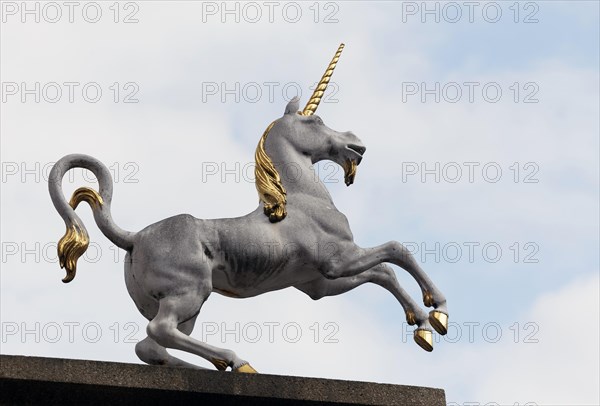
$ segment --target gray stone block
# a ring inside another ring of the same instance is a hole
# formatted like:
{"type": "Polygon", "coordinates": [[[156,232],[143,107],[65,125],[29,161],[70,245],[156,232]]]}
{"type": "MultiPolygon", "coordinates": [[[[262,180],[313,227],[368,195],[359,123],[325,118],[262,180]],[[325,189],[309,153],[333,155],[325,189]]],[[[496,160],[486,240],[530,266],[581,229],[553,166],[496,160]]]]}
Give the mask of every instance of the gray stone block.
{"type": "Polygon", "coordinates": [[[128,405],[178,404],[279,405],[412,405],[445,406],[445,395],[442,389],[362,382],[261,374],[247,374],[183,368],[82,360],[0,355],[0,405],[45,404],[128,405]]]}

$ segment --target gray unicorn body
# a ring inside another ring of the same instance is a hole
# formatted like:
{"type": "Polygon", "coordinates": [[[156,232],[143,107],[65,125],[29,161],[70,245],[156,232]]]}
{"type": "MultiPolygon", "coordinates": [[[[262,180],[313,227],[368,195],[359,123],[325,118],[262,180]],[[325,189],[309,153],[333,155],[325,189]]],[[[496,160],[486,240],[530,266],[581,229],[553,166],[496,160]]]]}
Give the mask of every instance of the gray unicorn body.
{"type": "Polygon", "coordinates": [[[271,160],[285,192],[285,215],[275,221],[266,214],[268,204],[262,201],[256,210],[243,217],[227,219],[203,220],[187,215],[178,215],[153,224],[136,233],[121,230],[111,218],[112,182],[110,173],[100,161],[85,155],[68,155],[57,162],[50,173],[49,188],[54,205],[67,224],[67,233],[59,243],[59,256],[68,273],[67,282],[74,277],[77,257],[87,248],[87,233],[74,209],[80,201],[86,201],[91,205],[97,224],[106,237],[126,251],[125,276],[128,291],[139,310],[149,321],[146,338],[137,344],[136,353],[145,363],[195,367],[168,354],[166,348],[177,349],[195,354],[212,362],[218,370],[230,369],[241,372],[256,372],[251,366],[232,351],[214,347],[189,336],[203,304],[213,291],[234,298],[244,298],[294,286],[314,299],[341,294],[367,282],[378,284],[393,294],[403,307],[409,324],[416,324],[415,341],[426,350],[432,350],[432,327],[443,335],[447,330],[446,299],[421,269],[407,249],[395,240],[370,249],[356,246],[346,217],[335,206],[324,184],[314,172],[313,164],[322,160],[332,160],[345,168],[347,184],[353,182],[348,163],[359,164],[366,149],[359,138],[350,132],[338,132],[328,128],[318,116],[298,114],[298,100],[294,99],[287,105],[285,114],[270,126],[264,139],[264,151],[271,160]],[[98,193],[86,187],[76,191],[70,203],[66,202],[61,187],[63,175],[74,166],[89,169],[96,175],[100,187],[98,193]],[[387,263],[394,264],[410,272],[421,288],[425,305],[434,309],[428,314],[413,301],[398,283],[393,270],[387,263]]]}

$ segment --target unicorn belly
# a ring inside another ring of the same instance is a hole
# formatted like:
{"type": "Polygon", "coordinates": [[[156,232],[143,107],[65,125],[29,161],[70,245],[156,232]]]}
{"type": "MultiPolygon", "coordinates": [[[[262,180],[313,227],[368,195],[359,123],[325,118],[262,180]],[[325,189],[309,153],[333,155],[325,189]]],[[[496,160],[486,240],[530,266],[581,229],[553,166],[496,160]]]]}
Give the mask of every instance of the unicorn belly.
{"type": "Polygon", "coordinates": [[[235,266],[219,265],[215,266],[212,271],[213,287],[213,291],[229,297],[240,298],[256,296],[263,293],[283,289],[304,282],[311,280],[317,275],[316,271],[309,268],[299,269],[291,264],[283,262],[269,266],[257,266],[257,264],[241,264],[237,262],[235,266]]]}

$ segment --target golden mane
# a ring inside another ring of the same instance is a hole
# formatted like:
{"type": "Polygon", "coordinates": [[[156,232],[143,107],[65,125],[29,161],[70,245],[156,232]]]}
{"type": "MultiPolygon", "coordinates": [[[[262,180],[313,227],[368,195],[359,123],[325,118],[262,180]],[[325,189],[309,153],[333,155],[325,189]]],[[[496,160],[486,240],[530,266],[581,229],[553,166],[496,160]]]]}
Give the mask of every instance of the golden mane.
{"type": "Polygon", "coordinates": [[[266,152],[264,147],[265,141],[270,131],[276,122],[274,120],[267,128],[263,134],[256,148],[255,157],[256,164],[255,169],[255,183],[259,196],[260,201],[264,204],[264,214],[268,216],[269,220],[273,223],[283,220],[287,216],[286,207],[286,192],[281,182],[281,178],[272,161],[266,152]]]}

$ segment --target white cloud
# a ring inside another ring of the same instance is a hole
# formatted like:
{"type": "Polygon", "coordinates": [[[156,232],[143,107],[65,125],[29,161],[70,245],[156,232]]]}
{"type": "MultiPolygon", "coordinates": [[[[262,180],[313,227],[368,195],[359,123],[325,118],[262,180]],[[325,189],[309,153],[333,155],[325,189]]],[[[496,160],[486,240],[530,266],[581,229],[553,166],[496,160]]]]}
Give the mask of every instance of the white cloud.
{"type": "MultiPolygon", "coordinates": [[[[487,399],[502,404],[533,402],[539,405],[596,405],[600,403],[598,388],[600,363],[599,334],[600,313],[599,292],[600,279],[597,272],[578,279],[559,290],[541,295],[524,315],[522,319],[537,323],[540,333],[530,336],[540,341],[536,343],[509,344],[492,348],[477,353],[480,359],[484,360],[485,372],[479,375],[474,384],[477,400],[487,399]]],[[[527,331],[521,330],[520,342],[535,330],[531,328],[527,331]]]]}

